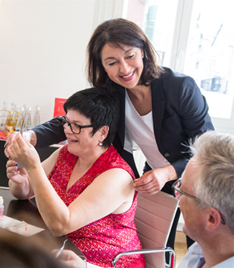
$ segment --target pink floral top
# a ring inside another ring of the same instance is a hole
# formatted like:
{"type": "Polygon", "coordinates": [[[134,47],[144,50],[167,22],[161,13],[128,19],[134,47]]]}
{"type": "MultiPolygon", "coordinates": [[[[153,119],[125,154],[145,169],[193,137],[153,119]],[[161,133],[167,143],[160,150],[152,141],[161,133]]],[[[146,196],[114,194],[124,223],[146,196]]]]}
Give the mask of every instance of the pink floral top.
{"type": "MultiPolygon", "coordinates": [[[[80,249],[85,256],[88,262],[103,267],[112,267],[112,260],[118,253],[126,251],[140,249],[142,248],[137,232],[134,221],[134,217],[137,205],[137,194],[135,194],[132,205],[126,212],[119,214],[110,214],[105,217],[83,227],[67,235],[70,240],[80,249]]],[[[97,176],[106,171],[113,168],[120,168],[126,170],[134,179],[134,175],[128,164],[122,159],[113,146],[110,146],[106,152],[97,159],[93,165],[82,178],[81,178],[66,191],[67,186],[70,176],[78,157],[68,152],[66,145],[61,150],[54,168],[49,176],[50,181],[57,193],[67,206],[75,200],[92,182],[97,176]]],[[[145,260],[143,255],[131,255],[129,256],[125,256],[119,259],[116,267],[133,268],[141,268],[145,267],[145,260]]]]}

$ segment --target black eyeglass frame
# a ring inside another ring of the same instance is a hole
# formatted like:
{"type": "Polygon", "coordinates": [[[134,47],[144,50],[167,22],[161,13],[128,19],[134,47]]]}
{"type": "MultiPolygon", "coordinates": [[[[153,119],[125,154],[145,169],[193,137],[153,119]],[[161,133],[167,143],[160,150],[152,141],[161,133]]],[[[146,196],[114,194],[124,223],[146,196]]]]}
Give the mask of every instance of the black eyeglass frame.
{"type": "Polygon", "coordinates": [[[82,128],[86,128],[93,127],[93,125],[86,125],[82,126],[76,123],[71,123],[65,118],[67,117],[63,117],[63,121],[62,123],[65,130],[68,126],[69,128],[70,126],[70,128],[74,135],[75,134],[80,134],[82,128]],[[72,124],[74,124],[79,128],[79,132],[74,132],[72,128],[72,124]],[[67,127],[66,128],[65,126],[67,123],[67,127]]]}
{"type": "MultiPolygon", "coordinates": [[[[210,206],[209,205],[205,203],[205,202],[198,198],[183,191],[179,188],[176,186],[179,182],[180,183],[179,186],[180,188],[181,186],[181,182],[182,178],[180,178],[174,182],[171,187],[176,191],[180,193],[180,195],[176,195],[176,198],[178,198],[182,195],[184,195],[195,200],[195,201],[205,204],[206,206],[210,206]]],[[[225,221],[221,213],[215,208],[219,213],[221,218],[221,222],[224,226],[225,225],[225,221]]]]}

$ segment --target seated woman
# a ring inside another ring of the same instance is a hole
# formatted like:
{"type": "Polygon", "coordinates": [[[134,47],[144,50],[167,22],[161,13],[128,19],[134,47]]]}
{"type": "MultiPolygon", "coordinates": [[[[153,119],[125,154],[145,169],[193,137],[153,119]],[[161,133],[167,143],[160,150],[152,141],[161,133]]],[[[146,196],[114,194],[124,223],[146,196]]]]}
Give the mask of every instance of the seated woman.
{"type": "MultiPolygon", "coordinates": [[[[133,186],[134,175],[130,167],[120,156],[111,144],[116,131],[118,120],[118,102],[112,93],[96,88],[91,88],[76,92],[64,104],[65,115],[63,127],[67,140],[67,144],[55,152],[41,164],[39,157],[34,147],[19,134],[15,136],[12,144],[6,148],[10,159],[7,163],[7,172],[11,194],[20,199],[27,199],[34,196],[40,213],[47,226],[55,236],[66,235],[84,254],[88,263],[102,267],[111,267],[114,256],[123,251],[140,249],[141,245],[134,222],[134,217],[137,204],[137,195],[133,186]],[[16,165],[17,161],[23,168],[18,169],[16,165]]],[[[121,257],[117,267],[145,267],[144,257],[140,255],[121,257]]]]}

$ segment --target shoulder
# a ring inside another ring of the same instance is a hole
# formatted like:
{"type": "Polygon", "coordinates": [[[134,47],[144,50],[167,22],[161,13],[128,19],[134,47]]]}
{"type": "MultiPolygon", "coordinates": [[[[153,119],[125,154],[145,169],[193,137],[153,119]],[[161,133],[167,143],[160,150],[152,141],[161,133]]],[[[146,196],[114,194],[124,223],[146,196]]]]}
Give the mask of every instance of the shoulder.
{"type": "MultiPolygon", "coordinates": [[[[193,90],[194,88],[198,88],[196,83],[194,79],[191,77],[187,75],[180,73],[174,71],[169,68],[163,67],[162,66],[163,71],[164,71],[161,76],[158,80],[160,81],[162,86],[165,91],[172,91],[174,92],[180,90],[189,90],[189,89],[193,90]]],[[[155,79],[153,82],[154,85],[154,82],[158,79],[155,79]]]]}
{"type": "Polygon", "coordinates": [[[96,161],[95,166],[98,167],[99,172],[98,173],[100,174],[109,170],[113,170],[118,169],[122,170],[128,173],[132,178],[136,178],[134,176],[134,174],[131,168],[119,154],[113,145],[111,145],[105,153],[96,161]]]}
{"type": "Polygon", "coordinates": [[[184,74],[179,73],[175,72],[168,68],[164,67],[162,67],[163,71],[164,71],[161,76],[161,77],[154,80],[151,85],[153,99],[161,99],[161,100],[165,99],[170,103],[179,103],[184,100],[192,98],[200,98],[201,94],[201,92],[194,79],[191,77],[184,74]]]}
{"type": "Polygon", "coordinates": [[[194,244],[190,246],[185,256],[181,261],[178,267],[179,268],[201,268],[204,264],[205,262],[201,246],[196,242],[194,244]]]}

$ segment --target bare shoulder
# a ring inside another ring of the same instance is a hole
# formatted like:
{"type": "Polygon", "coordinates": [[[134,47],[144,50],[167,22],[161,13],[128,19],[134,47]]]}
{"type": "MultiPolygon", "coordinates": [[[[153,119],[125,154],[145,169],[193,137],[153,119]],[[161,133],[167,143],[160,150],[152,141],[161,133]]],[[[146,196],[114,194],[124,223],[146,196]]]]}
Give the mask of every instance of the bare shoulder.
{"type": "Polygon", "coordinates": [[[119,168],[114,168],[109,170],[108,170],[99,175],[94,181],[94,183],[102,183],[102,185],[106,185],[107,187],[111,187],[112,189],[116,187],[120,189],[129,186],[127,187],[133,188],[133,178],[126,170],[119,168]]]}

